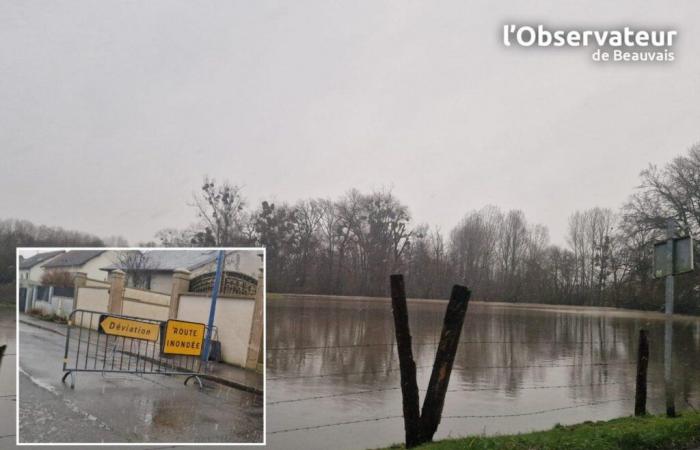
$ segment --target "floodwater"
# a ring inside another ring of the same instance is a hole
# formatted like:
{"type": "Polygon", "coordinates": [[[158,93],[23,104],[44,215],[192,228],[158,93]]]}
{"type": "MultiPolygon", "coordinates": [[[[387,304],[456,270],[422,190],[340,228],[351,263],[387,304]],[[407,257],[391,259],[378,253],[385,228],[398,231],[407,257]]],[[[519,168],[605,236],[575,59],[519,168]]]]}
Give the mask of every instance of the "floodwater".
{"type": "MultiPolygon", "coordinates": [[[[650,350],[648,410],[653,413],[665,412],[663,377],[663,341],[664,321],[663,314],[603,309],[497,304],[472,302],[469,306],[436,439],[481,434],[504,434],[551,428],[557,423],[570,424],[591,420],[603,420],[633,414],[638,335],[641,328],[649,329],[650,350]]],[[[267,357],[268,447],[280,449],[366,449],[404,441],[398,362],[390,300],[307,296],[287,296],[267,303],[267,357]]],[[[700,408],[700,318],[677,316],[674,320],[673,368],[677,410],[700,408]]],[[[422,402],[439,338],[446,302],[425,300],[409,301],[409,316],[422,402]]]]}

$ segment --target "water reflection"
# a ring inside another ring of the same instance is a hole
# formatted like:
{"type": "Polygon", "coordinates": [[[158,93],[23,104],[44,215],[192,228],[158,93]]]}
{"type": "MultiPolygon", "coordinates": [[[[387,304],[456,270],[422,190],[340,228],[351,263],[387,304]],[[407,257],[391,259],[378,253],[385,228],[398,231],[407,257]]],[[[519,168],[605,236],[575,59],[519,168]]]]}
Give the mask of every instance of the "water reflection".
{"type": "MultiPolygon", "coordinates": [[[[572,423],[632,414],[633,406],[636,349],[639,329],[648,328],[650,343],[649,388],[649,410],[663,413],[663,316],[651,313],[554,308],[542,309],[472,302],[467,313],[445,407],[446,416],[497,415],[578,406],[557,412],[497,419],[448,419],[443,421],[437,436],[515,432],[549,427],[557,423],[572,423]]],[[[319,297],[289,298],[268,302],[268,399],[270,403],[268,429],[276,431],[401,414],[398,362],[395,348],[390,302],[374,300],[341,300],[319,297]]],[[[390,444],[402,440],[401,420],[388,419],[381,421],[272,434],[269,441],[273,447],[322,448],[330,443],[345,448],[363,448],[390,444]]],[[[674,375],[678,409],[687,409],[688,402],[700,407],[700,319],[682,318],[674,322],[674,375]]],[[[441,302],[417,301],[409,305],[414,354],[418,368],[419,388],[426,389],[446,304],[441,302]]]]}

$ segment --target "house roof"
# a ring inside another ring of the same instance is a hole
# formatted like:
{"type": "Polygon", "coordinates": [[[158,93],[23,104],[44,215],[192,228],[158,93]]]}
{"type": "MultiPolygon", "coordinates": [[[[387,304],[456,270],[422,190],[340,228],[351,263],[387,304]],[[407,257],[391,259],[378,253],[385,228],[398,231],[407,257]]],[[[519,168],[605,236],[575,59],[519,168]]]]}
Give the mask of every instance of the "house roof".
{"type": "Polygon", "coordinates": [[[58,251],[53,251],[49,252],[39,253],[28,258],[22,259],[20,262],[20,270],[26,270],[30,269],[38,264],[43,262],[51,258],[64,252],[62,249],[58,251]]]}
{"type": "MultiPolygon", "coordinates": [[[[178,269],[186,269],[190,271],[215,260],[217,256],[217,251],[213,250],[159,250],[143,251],[148,257],[146,267],[140,270],[149,271],[162,271],[169,272],[178,269]]],[[[127,270],[128,268],[116,263],[109,266],[102,268],[102,270],[111,271],[117,269],[127,270]]]]}
{"type": "Polygon", "coordinates": [[[45,268],[55,268],[66,267],[81,266],[90,260],[105,252],[103,250],[71,250],[53,259],[43,266],[45,268]]]}

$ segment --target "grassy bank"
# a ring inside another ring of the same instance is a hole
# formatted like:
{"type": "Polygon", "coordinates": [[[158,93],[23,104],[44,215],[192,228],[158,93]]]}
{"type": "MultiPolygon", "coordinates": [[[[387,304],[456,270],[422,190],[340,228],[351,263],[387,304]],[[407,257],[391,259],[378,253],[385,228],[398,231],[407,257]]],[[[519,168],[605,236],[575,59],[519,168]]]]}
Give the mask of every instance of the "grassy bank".
{"type": "MultiPolygon", "coordinates": [[[[417,448],[424,450],[556,450],[564,449],[578,450],[645,450],[688,449],[700,447],[700,413],[692,413],[688,412],[675,419],[669,419],[664,416],[648,416],[643,418],[627,417],[604,422],[590,422],[569,426],[557,426],[550,430],[517,435],[488,437],[473,437],[444,440],[425,445],[417,448]]],[[[401,445],[391,448],[402,448],[401,445]]]]}

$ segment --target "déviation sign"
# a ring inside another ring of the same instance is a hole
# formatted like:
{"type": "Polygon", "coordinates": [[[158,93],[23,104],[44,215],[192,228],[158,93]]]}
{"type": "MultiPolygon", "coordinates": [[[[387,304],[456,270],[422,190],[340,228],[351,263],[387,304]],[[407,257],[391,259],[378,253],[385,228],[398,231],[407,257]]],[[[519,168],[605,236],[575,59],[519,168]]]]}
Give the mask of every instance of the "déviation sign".
{"type": "Polygon", "coordinates": [[[150,341],[157,341],[159,334],[159,324],[130,319],[121,318],[121,317],[104,314],[100,316],[99,323],[98,332],[103,334],[150,341]]]}

